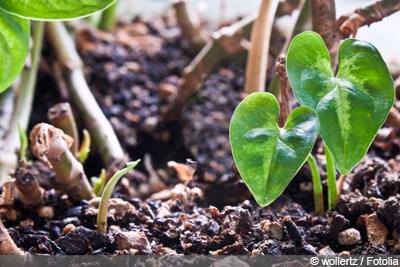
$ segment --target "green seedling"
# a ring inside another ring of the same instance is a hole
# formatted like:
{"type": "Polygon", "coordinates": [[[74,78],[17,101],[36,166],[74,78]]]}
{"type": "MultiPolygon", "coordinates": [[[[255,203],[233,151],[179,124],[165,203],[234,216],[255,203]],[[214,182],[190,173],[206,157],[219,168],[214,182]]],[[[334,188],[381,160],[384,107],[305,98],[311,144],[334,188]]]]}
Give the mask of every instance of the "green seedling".
{"type": "Polygon", "coordinates": [[[2,41],[0,44],[0,93],[10,86],[22,70],[29,51],[30,27],[30,20],[66,20],[86,16],[106,8],[117,0],[92,0],[88,1],[70,0],[55,0],[51,1],[45,0],[8,0],[6,1],[0,1],[0,37],[2,41]]]}
{"type": "Polygon", "coordinates": [[[242,101],[236,109],[233,115],[230,126],[230,139],[233,156],[241,176],[249,188],[258,204],[262,206],[266,206],[273,202],[283,191],[287,186],[291,180],[307,159],[315,142],[319,129],[319,123],[316,112],[308,107],[300,107],[294,110],[289,116],[283,129],[278,127],[279,105],[274,95],[263,92],[259,92],[251,94],[242,101]]]}
{"type": "Polygon", "coordinates": [[[104,188],[99,205],[97,219],[97,230],[102,233],[106,233],[107,229],[107,219],[108,205],[112,192],[120,178],[127,174],[128,172],[134,168],[139,164],[140,160],[135,160],[137,161],[128,162],[126,167],[118,171],[113,175],[104,188]]]}
{"type": "Polygon", "coordinates": [[[386,118],[394,102],[394,83],[386,65],[377,49],[369,43],[354,39],[345,39],[339,47],[338,59],[339,65],[336,77],[333,73],[329,53],[321,37],[316,32],[305,32],[296,36],[290,44],[287,56],[287,69],[288,77],[294,93],[301,106],[293,111],[288,118],[283,129],[277,126],[279,111],[276,99],[270,94],[265,92],[250,94],[237,107],[232,117],[230,128],[230,139],[234,160],[243,179],[259,204],[265,206],[273,202],[283,191],[306,160],[311,166],[315,189],[314,196],[317,212],[321,212],[322,202],[318,168],[310,153],[315,141],[318,131],[324,141],[327,165],[329,209],[334,208],[337,200],[336,169],[343,175],[347,174],[361,161],[386,118]]]}
{"type": "Polygon", "coordinates": [[[20,148],[19,159],[25,161],[26,159],[26,151],[28,147],[28,143],[29,144],[27,132],[22,129],[23,128],[19,126],[21,125],[18,125],[18,129],[20,141],[20,148]]]}
{"type": "Polygon", "coordinates": [[[90,134],[88,130],[84,129],[83,132],[83,138],[78,154],[78,160],[82,163],[84,163],[88,157],[90,152],[91,139],[90,134]]]}
{"type": "Polygon", "coordinates": [[[106,169],[102,168],[100,173],[99,177],[91,177],[92,187],[93,187],[93,191],[96,196],[100,196],[101,192],[102,193],[105,186],[106,176],[106,169]]]}

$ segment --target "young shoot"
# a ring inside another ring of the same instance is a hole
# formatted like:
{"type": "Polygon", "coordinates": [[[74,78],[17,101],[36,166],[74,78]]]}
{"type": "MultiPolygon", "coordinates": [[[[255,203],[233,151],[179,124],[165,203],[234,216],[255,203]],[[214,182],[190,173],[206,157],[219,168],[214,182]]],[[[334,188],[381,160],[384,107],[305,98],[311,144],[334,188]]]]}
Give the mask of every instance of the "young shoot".
{"type": "Polygon", "coordinates": [[[335,76],[331,66],[330,55],[321,37],[316,32],[303,32],[293,39],[288,50],[286,64],[288,78],[294,94],[301,106],[291,112],[282,128],[278,127],[279,108],[277,100],[272,94],[264,92],[250,94],[240,103],[233,114],[230,126],[230,140],[234,159],[242,178],[249,188],[258,204],[265,206],[273,202],[284,190],[303,164],[307,161],[311,168],[314,185],[314,196],[316,213],[321,214],[324,208],[319,170],[316,162],[310,153],[318,134],[322,137],[325,147],[328,188],[328,209],[334,209],[338,199],[338,192],[336,183],[336,171],[345,176],[360,162],[367,152],[378,131],[383,124],[394,102],[395,93],[393,80],[385,63],[377,49],[370,43],[354,39],[346,39],[341,43],[338,53],[338,71],[335,76]]]}
{"type": "Polygon", "coordinates": [[[112,192],[120,178],[121,178],[134,168],[139,164],[140,160],[130,162],[126,163],[126,167],[116,172],[111,178],[106,185],[102,193],[101,198],[99,205],[97,219],[97,230],[102,233],[106,233],[107,229],[107,219],[108,205],[112,192]]]}

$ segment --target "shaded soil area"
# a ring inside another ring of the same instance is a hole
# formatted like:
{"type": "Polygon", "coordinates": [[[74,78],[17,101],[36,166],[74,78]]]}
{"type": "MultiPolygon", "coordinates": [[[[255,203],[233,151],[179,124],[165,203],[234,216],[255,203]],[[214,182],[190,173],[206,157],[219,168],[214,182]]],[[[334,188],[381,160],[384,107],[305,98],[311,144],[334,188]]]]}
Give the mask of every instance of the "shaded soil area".
{"type": "MultiPolygon", "coordinates": [[[[46,185],[46,179],[54,179],[54,173],[41,162],[35,161],[28,167],[46,191],[44,203],[39,207],[25,207],[18,201],[11,207],[2,207],[2,218],[17,246],[30,253],[79,255],[88,254],[117,255],[136,254],[247,255],[251,254],[268,255],[330,255],[335,253],[364,255],[385,254],[398,254],[400,250],[400,182],[398,178],[399,164],[399,141],[397,130],[387,126],[380,132],[368,155],[346,179],[337,209],[318,217],[313,211],[312,185],[310,172],[307,166],[303,167],[283,194],[270,206],[262,208],[256,204],[235,169],[230,149],[228,134],[230,117],[243,96],[244,60],[231,60],[224,62],[206,77],[199,93],[187,104],[180,119],[168,124],[163,123],[160,115],[178,93],[179,82],[184,68],[195,54],[175,24],[166,20],[145,21],[139,18],[131,23],[119,25],[111,35],[83,28],[76,34],[77,46],[84,62],[88,82],[102,109],[112,124],[129,159],[143,159],[139,167],[121,180],[114,192],[108,219],[109,230],[106,235],[96,232],[97,199],[77,203],[46,185]],[[196,172],[192,180],[188,177],[195,168],[196,172]]],[[[58,87],[53,78],[44,72],[40,78],[31,125],[46,120],[47,109],[59,101],[63,101],[69,97],[51,88],[58,87]]],[[[85,168],[89,177],[98,175],[103,167],[94,147],[85,168]]],[[[53,54],[48,46],[44,52],[45,64],[51,65],[53,54]]],[[[324,167],[324,158],[318,145],[314,150],[320,166],[324,167]]],[[[323,167],[321,172],[325,181],[323,167]]]]}

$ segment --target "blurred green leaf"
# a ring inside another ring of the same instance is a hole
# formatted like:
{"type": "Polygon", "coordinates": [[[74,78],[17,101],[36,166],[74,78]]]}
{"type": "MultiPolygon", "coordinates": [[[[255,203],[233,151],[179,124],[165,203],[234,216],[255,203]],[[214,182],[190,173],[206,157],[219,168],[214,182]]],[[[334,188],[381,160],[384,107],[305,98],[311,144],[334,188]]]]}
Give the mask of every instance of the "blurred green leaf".
{"type": "Polygon", "coordinates": [[[0,10],[0,92],[1,92],[7,89],[21,72],[24,66],[29,50],[29,40],[30,34],[29,21],[6,13],[0,10]]]}
{"type": "Polygon", "coordinates": [[[53,1],[45,0],[8,0],[6,1],[0,1],[0,8],[4,11],[27,19],[42,20],[61,20],[72,19],[86,16],[106,8],[117,0],[51,0],[53,1]]]}

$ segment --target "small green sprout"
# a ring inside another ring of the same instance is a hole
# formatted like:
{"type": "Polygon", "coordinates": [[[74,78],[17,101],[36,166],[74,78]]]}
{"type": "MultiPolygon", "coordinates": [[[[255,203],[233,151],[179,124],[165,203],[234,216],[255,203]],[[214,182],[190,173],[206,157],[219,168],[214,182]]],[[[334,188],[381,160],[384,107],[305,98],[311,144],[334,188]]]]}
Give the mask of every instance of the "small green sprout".
{"type": "Polygon", "coordinates": [[[113,190],[120,178],[127,174],[128,172],[134,168],[139,164],[140,160],[130,162],[126,163],[126,167],[116,172],[111,178],[106,185],[102,193],[101,198],[99,205],[97,219],[97,230],[102,233],[106,233],[107,227],[107,221],[108,203],[111,196],[113,190]]]}
{"type": "Polygon", "coordinates": [[[393,80],[385,63],[377,49],[370,43],[354,39],[346,39],[341,43],[338,53],[338,71],[335,76],[331,66],[330,55],[321,37],[316,32],[303,32],[293,39],[288,49],[286,65],[289,82],[295,95],[301,106],[291,112],[283,128],[278,128],[279,106],[273,94],[262,92],[250,94],[239,105],[233,114],[230,126],[230,140],[234,159],[240,174],[254,196],[258,204],[265,206],[273,202],[283,191],[303,164],[307,161],[311,167],[314,185],[314,194],[316,213],[323,213],[322,190],[317,164],[310,153],[319,132],[324,142],[327,167],[328,193],[328,209],[335,208],[338,197],[336,181],[336,169],[342,175],[346,175],[360,162],[367,152],[378,131],[383,124],[394,102],[395,93],[393,80]]]}
{"type": "Polygon", "coordinates": [[[20,157],[19,155],[20,160],[24,160],[25,162],[26,156],[26,151],[28,147],[28,143],[29,144],[27,132],[22,129],[22,128],[18,123],[18,129],[20,140],[20,157]]]}
{"type": "Polygon", "coordinates": [[[78,158],[79,162],[84,163],[86,160],[90,152],[91,139],[90,134],[88,130],[84,129],[83,132],[83,138],[78,154],[78,158]]]}
{"type": "Polygon", "coordinates": [[[106,169],[102,167],[99,177],[92,177],[91,180],[94,194],[97,196],[99,196],[102,192],[104,188],[106,179],[106,169]]]}

